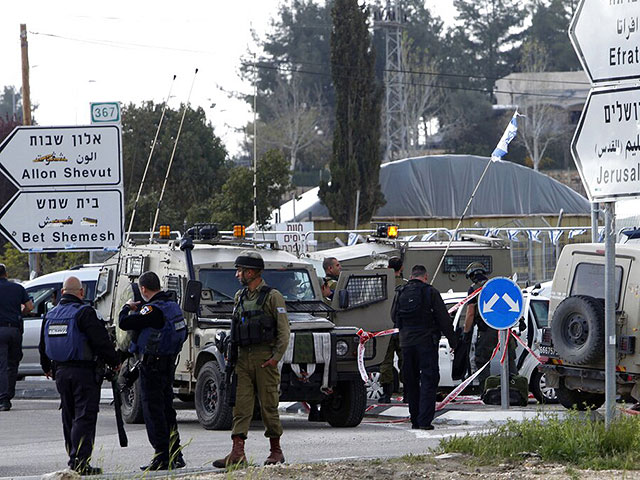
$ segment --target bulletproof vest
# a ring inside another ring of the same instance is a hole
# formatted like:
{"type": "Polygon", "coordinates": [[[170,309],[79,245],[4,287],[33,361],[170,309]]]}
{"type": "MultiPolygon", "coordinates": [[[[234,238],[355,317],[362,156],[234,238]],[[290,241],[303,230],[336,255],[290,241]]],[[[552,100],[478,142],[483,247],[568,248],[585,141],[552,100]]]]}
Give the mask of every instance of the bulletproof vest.
{"type": "Polygon", "coordinates": [[[272,289],[267,286],[262,286],[257,297],[252,300],[246,299],[247,289],[243,289],[234,313],[234,337],[240,346],[245,346],[271,342],[276,338],[277,322],[275,318],[264,311],[264,304],[269,293],[272,289]]]}
{"type": "Polygon", "coordinates": [[[132,343],[131,353],[139,353],[157,356],[162,356],[175,355],[179,353],[187,336],[187,330],[182,311],[177,303],[173,301],[161,300],[155,300],[147,304],[160,310],[163,314],[165,321],[162,328],[158,329],[150,327],[145,328],[140,332],[136,341],[132,343]]]}
{"type": "Polygon", "coordinates": [[[433,316],[431,308],[431,286],[419,281],[411,281],[404,286],[398,288],[395,314],[397,327],[400,329],[427,330],[433,325],[433,316]]]}
{"type": "MultiPolygon", "coordinates": [[[[478,329],[478,331],[485,331],[489,329],[488,325],[485,323],[480,314],[480,305],[478,299],[479,299],[479,295],[475,297],[476,300],[475,305],[476,307],[474,313],[474,322],[478,329]]],[[[479,288],[483,287],[487,281],[486,277],[485,279],[479,281],[472,284],[471,289],[473,292],[479,288]]]]}
{"type": "Polygon", "coordinates": [[[81,303],[69,302],[71,303],[61,303],[52,310],[46,314],[44,335],[45,339],[45,347],[46,355],[53,361],[58,362],[81,361],[90,361],[94,360],[94,355],[87,338],[78,328],[77,319],[82,309],[90,307],[81,303]]]}

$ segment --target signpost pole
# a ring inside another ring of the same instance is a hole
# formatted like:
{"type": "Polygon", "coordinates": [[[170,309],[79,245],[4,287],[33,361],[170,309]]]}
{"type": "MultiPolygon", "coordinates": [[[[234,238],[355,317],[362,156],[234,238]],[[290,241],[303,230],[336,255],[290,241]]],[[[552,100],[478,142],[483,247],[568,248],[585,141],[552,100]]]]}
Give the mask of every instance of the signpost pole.
{"type": "Polygon", "coordinates": [[[616,391],[615,378],[616,356],[616,326],[615,301],[615,202],[608,202],[604,204],[605,216],[605,346],[605,425],[607,429],[610,427],[615,411],[616,391]]]}
{"type": "Polygon", "coordinates": [[[597,243],[599,238],[598,233],[598,217],[599,207],[598,203],[591,202],[591,233],[592,243],[597,243]]]}
{"type": "Polygon", "coordinates": [[[509,330],[507,329],[499,330],[499,339],[501,347],[501,351],[504,355],[504,361],[501,365],[501,409],[505,410],[509,408],[509,368],[508,370],[509,363],[508,342],[509,338],[508,334],[509,330]]]}

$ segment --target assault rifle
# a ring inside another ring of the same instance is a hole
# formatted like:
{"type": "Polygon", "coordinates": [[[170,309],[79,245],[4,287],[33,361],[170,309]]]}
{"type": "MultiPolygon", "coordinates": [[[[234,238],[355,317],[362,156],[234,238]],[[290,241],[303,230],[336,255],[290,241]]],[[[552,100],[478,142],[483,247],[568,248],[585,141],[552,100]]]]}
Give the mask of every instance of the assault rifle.
{"type": "Polygon", "coordinates": [[[126,432],[124,428],[124,423],[122,415],[122,411],[121,390],[118,384],[118,374],[115,370],[107,369],[105,371],[104,377],[111,383],[114,401],[114,406],[119,442],[121,447],[128,447],[128,440],[126,432]]]}
{"type": "Polygon", "coordinates": [[[237,375],[235,371],[238,358],[238,345],[235,339],[233,321],[232,319],[231,332],[227,340],[226,354],[225,378],[223,387],[225,391],[228,406],[235,407],[237,386],[237,375]]]}

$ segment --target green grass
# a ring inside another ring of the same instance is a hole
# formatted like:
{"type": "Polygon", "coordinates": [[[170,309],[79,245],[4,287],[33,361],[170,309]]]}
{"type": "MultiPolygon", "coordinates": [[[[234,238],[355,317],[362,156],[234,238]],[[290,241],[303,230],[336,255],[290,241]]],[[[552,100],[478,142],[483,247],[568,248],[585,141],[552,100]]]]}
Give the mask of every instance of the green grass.
{"type": "Polygon", "coordinates": [[[570,411],[566,417],[551,416],[520,422],[511,421],[479,435],[469,435],[444,439],[440,443],[440,449],[444,452],[458,452],[472,455],[479,464],[489,464],[521,460],[525,452],[538,453],[544,462],[556,462],[579,468],[601,469],[640,470],[640,417],[621,417],[612,422],[610,429],[606,431],[603,420],[592,420],[589,416],[570,411]]]}

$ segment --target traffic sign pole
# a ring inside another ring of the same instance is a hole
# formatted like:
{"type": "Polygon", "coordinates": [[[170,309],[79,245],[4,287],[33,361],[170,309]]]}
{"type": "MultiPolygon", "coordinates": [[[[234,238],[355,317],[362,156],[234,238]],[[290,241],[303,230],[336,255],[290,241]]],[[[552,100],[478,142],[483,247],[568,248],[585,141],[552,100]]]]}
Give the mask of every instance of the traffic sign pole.
{"type": "Polygon", "coordinates": [[[509,364],[509,351],[508,353],[509,329],[500,330],[499,335],[501,346],[501,350],[504,355],[504,361],[501,365],[501,409],[505,410],[509,408],[509,372],[508,368],[509,364]]]}
{"type": "Polygon", "coordinates": [[[615,411],[616,397],[615,370],[617,358],[616,351],[616,326],[615,303],[615,202],[609,202],[605,204],[605,343],[605,425],[608,430],[613,419],[615,411]]]}

